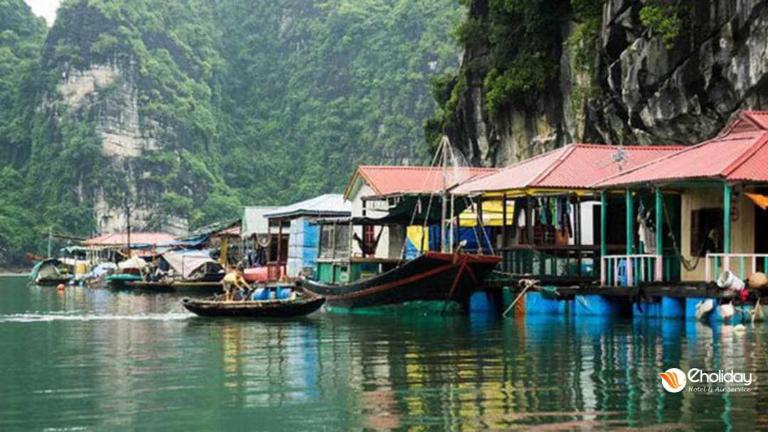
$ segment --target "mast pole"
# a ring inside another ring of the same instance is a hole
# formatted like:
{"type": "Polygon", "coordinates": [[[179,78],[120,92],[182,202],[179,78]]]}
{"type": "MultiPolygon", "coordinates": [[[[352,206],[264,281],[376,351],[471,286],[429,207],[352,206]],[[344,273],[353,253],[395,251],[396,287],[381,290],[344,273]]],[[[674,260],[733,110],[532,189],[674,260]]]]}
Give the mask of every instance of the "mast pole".
{"type": "Polygon", "coordinates": [[[125,201],[126,219],[127,241],[127,254],[129,259],[131,256],[131,227],[130,220],[131,214],[130,207],[128,203],[128,199],[126,197],[125,201]]]}
{"type": "Polygon", "coordinates": [[[50,258],[51,258],[52,254],[52,226],[49,226],[48,238],[47,251],[47,257],[50,258]]]}
{"type": "Polygon", "coordinates": [[[450,217],[448,237],[449,238],[448,243],[448,251],[453,251],[454,249],[455,238],[454,237],[454,231],[458,223],[454,216],[455,212],[454,195],[450,193],[450,217]]]}
{"type": "Polygon", "coordinates": [[[446,179],[447,163],[447,149],[448,141],[446,137],[442,141],[442,171],[443,187],[441,197],[441,243],[441,252],[447,252],[446,235],[447,201],[446,203],[447,193],[447,183],[446,179]]]}

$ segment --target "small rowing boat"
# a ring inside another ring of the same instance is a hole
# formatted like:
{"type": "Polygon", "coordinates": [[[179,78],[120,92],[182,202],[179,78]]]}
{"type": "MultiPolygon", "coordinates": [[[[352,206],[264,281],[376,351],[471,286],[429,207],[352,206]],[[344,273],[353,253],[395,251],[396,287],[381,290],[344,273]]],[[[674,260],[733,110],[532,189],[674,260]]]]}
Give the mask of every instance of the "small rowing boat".
{"type": "Polygon", "coordinates": [[[229,301],[217,299],[210,299],[202,300],[186,298],[182,299],[182,305],[191,312],[200,316],[215,317],[283,318],[302,316],[310,314],[318,310],[325,303],[325,298],[305,291],[301,291],[287,299],[249,300],[237,300],[229,301]]]}

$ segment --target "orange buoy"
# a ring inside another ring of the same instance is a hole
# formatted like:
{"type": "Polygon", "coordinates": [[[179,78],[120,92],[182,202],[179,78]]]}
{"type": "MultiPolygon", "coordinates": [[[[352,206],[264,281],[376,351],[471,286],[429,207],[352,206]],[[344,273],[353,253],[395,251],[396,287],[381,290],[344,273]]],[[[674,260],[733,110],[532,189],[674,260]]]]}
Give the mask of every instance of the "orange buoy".
{"type": "Polygon", "coordinates": [[[60,283],[60,284],[57,285],[57,291],[64,291],[66,287],[65,285],[60,283]]]}

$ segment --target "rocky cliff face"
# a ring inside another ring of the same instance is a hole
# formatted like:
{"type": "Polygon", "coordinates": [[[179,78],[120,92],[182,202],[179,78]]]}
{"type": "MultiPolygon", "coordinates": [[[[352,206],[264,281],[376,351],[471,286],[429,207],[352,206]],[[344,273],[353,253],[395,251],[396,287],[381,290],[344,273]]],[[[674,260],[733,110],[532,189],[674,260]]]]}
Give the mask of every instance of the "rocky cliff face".
{"type": "Polygon", "coordinates": [[[142,161],[147,155],[162,150],[162,145],[155,137],[162,133],[169,135],[151,118],[143,118],[140,114],[138,99],[139,92],[136,86],[136,71],[131,62],[124,64],[113,62],[105,64],[92,64],[84,68],[68,67],[63,71],[54,91],[47,95],[44,108],[57,124],[63,118],[90,119],[95,133],[101,142],[98,152],[103,166],[92,167],[94,175],[103,175],[105,171],[110,171],[126,180],[110,187],[101,182],[95,183],[90,187],[79,186],[77,196],[79,202],[91,201],[95,215],[95,231],[100,232],[112,232],[125,230],[127,223],[128,206],[131,212],[131,222],[135,229],[147,229],[160,230],[180,234],[186,231],[188,222],[184,219],[165,217],[152,219],[151,215],[162,215],[162,189],[153,188],[150,183],[141,180],[152,177],[151,171],[142,167],[147,163],[142,161]],[[109,199],[110,195],[127,199],[109,199]],[[115,187],[122,189],[115,191],[115,187]]]}
{"type": "MultiPolygon", "coordinates": [[[[446,130],[453,141],[476,163],[502,165],[569,142],[596,142],[622,144],[692,143],[714,136],[737,110],[768,108],[768,0],[671,1],[667,0],[608,0],[596,3],[602,13],[596,20],[594,37],[585,28],[585,18],[579,10],[587,0],[561,2],[558,37],[561,48],[545,52],[557,66],[554,77],[534,91],[509,97],[500,109],[488,110],[488,62],[484,60],[494,52],[496,41],[465,49],[461,72],[469,84],[459,92],[456,109],[446,112],[446,130]]],[[[483,23],[493,20],[493,1],[473,0],[468,14],[483,23]]]]}
{"type": "Polygon", "coordinates": [[[178,234],[186,233],[191,216],[223,181],[211,161],[216,150],[209,145],[215,132],[215,82],[212,77],[218,58],[212,48],[217,42],[213,34],[204,30],[214,24],[203,15],[209,10],[201,6],[181,20],[153,23],[153,19],[176,16],[175,6],[158,2],[155,8],[143,4],[71,1],[63,4],[43,48],[42,66],[46,74],[42,80],[37,135],[29,170],[30,176],[45,185],[41,189],[48,208],[55,202],[93,214],[61,219],[89,221],[89,227],[77,226],[63,228],[71,231],[110,232],[125,230],[129,208],[133,228],[139,230],[158,230],[178,234]]]}

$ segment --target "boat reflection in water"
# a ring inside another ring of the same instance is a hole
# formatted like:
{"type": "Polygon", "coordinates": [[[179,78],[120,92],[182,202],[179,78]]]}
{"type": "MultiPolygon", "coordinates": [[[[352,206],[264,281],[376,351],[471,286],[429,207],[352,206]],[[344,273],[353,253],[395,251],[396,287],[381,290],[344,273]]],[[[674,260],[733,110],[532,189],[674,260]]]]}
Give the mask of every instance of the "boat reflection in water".
{"type": "Polygon", "coordinates": [[[680,328],[676,322],[638,323],[596,319],[529,318],[520,320],[492,321],[477,317],[328,316],[317,319],[309,319],[289,325],[275,323],[262,326],[241,327],[235,322],[222,323],[224,378],[233,407],[262,407],[297,403],[305,409],[330,403],[338,413],[345,413],[341,426],[388,428],[427,425],[450,429],[527,427],[543,423],[565,428],[588,428],[602,426],[639,427],[662,423],[674,429],[694,424],[716,428],[763,425],[767,417],[754,411],[760,395],[674,395],[662,393],[658,372],[677,365],[759,371],[758,358],[766,359],[766,354],[744,351],[752,343],[748,340],[716,340],[718,332],[699,324],[694,345],[684,335],[668,342],[661,336],[666,325],[680,328]],[[727,358],[718,357],[726,352],[712,348],[713,343],[729,350],[727,358]]]}
{"type": "Polygon", "coordinates": [[[765,394],[768,326],[758,326],[738,335],[733,329],[669,320],[609,320],[529,316],[519,319],[497,320],[478,315],[317,314],[290,321],[207,320],[190,316],[179,307],[179,296],[73,288],[60,295],[55,289],[28,288],[23,281],[17,285],[0,284],[0,389],[0,429],[40,429],[49,428],[212,429],[345,430],[357,428],[411,428],[418,425],[438,429],[527,429],[537,425],[560,428],[644,427],[662,423],[666,429],[684,428],[749,430],[768,427],[765,394]],[[741,394],[665,393],[658,374],[670,367],[713,369],[727,368],[756,374],[755,392],[741,394]]]}

